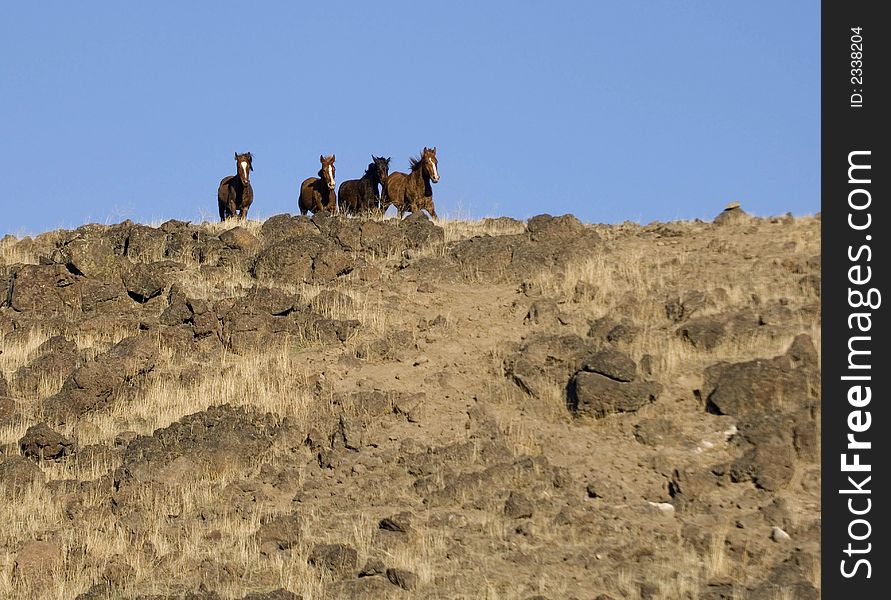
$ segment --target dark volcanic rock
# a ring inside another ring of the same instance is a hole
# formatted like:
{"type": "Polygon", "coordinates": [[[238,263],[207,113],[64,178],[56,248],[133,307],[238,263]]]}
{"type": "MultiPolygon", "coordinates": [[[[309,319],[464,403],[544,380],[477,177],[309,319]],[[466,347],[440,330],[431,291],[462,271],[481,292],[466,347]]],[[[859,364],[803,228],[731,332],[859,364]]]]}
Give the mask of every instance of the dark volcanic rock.
{"type": "Polygon", "coordinates": [[[387,579],[396,586],[409,591],[415,589],[419,583],[419,579],[417,575],[411,571],[402,569],[388,568],[386,571],[387,579]]]}
{"type": "Polygon", "coordinates": [[[295,514],[289,515],[282,515],[271,518],[263,523],[257,533],[258,541],[262,549],[271,547],[277,550],[287,550],[298,544],[301,538],[302,530],[302,521],[299,515],[295,514]]]}
{"type": "Polygon", "coordinates": [[[61,250],[61,256],[63,263],[74,273],[108,281],[118,277],[128,262],[121,256],[123,248],[118,248],[115,239],[102,235],[87,235],[70,240],[61,250]]]}
{"type": "Polygon", "coordinates": [[[240,600],[302,600],[303,597],[283,588],[279,588],[268,592],[257,592],[249,593],[240,600]]]}
{"type": "Polygon", "coordinates": [[[600,374],[580,371],[571,380],[568,387],[569,406],[577,415],[588,415],[596,417],[602,417],[615,413],[636,411],[648,403],[655,401],[661,390],[661,385],[654,382],[639,382],[623,383],[600,374]]]}
{"type": "Polygon", "coordinates": [[[36,316],[49,316],[59,314],[67,314],[81,310],[81,296],[77,284],[78,278],[61,265],[25,265],[16,271],[13,277],[9,304],[15,311],[32,313],[36,316]]]}
{"type": "Polygon", "coordinates": [[[357,569],[358,557],[357,551],[348,545],[340,544],[318,544],[313,547],[308,559],[308,563],[314,566],[324,568],[339,576],[344,576],[357,569]]]}
{"type": "Polygon", "coordinates": [[[37,460],[57,460],[74,454],[76,447],[74,441],[53,430],[45,423],[39,423],[28,428],[25,434],[19,441],[19,446],[23,456],[37,460]]]}
{"type": "Polygon", "coordinates": [[[125,338],[95,360],[75,370],[67,379],[59,392],[44,401],[43,406],[45,413],[50,420],[63,421],[68,417],[80,415],[104,406],[114,400],[116,394],[128,385],[136,381],[154,368],[159,354],[157,341],[149,335],[138,335],[125,338]]]}
{"type": "Polygon", "coordinates": [[[725,327],[718,319],[711,317],[702,317],[691,320],[677,330],[678,335],[691,344],[695,348],[703,350],[712,350],[721,342],[725,335],[725,327]]]}
{"type": "Polygon", "coordinates": [[[227,405],[210,407],[205,411],[189,415],[163,429],[156,430],[152,436],[140,436],[129,444],[124,452],[122,468],[114,474],[117,481],[137,480],[141,481],[166,480],[168,473],[175,480],[182,477],[175,464],[178,460],[182,466],[188,465],[192,471],[185,476],[199,477],[206,473],[239,471],[248,468],[252,461],[271,446],[278,427],[274,415],[227,405]]]}
{"type": "Polygon", "coordinates": [[[136,302],[143,303],[161,294],[164,288],[164,280],[156,270],[151,266],[140,264],[136,264],[123,272],[122,279],[127,292],[136,302]]]}
{"type": "Polygon", "coordinates": [[[20,493],[31,485],[37,483],[43,483],[45,479],[43,471],[30,459],[20,456],[10,456],[4,457],[0,454],[0,490],[5,490],[12,493],[20,493]]]}
{"type": "Polygon", "coordinates": [[[534,241],[547,241],[552,242],[557,240],[572,239],[580,235],[585,229],[584,225],[573,215],[564,215],[556,217],[546,214],[542,214],[529,219],[527,223],[527,231],[530,237],[534,241]]]}
{"type": "Polygon", "coordinates": [[[635,380],[637,375],[637,366],[633,359],[626,354],[612,349],[605,349],[597,352],[583,362],[582,367],[584,371],[596,373],[600,374],[620,382],[630,382],[635,380]]]}
{"type": "Polygon", "coordinates": [[[265,221],[261,227],[261,235],[263,242],[267,244],[277,242],[283,239],[306,235],[319,235],[318,227],[306,216],[295,216],[288,214],[279,214],[271,217],[265,221]]]}
{"type": "Polygon", "coordinates": [[[2,395],[3,390],[1,385],[0,388],[0,427],[11,422],[19,412],[20,409],[18,403],[12,398],[2,395]]]}
{"type": "Polygon", "coordinates": [[[795,339],[786,354],[769,359],[762,359],[732,364],[719,364],[707,369],[705,380],[715,382],[712,390],[705,389],[709,410],[716,413],[739,416],[755,412],[773,411],[779,408],[792,408],[804,406],[813,401],[819,389],[818,365],[816,361],[816,351],[809,336],[803,334],[795,339]]]}
{"type": "Polygon", "coordinates": [[[245,252],[251,252],[257,248],[260,240],[246,229],[240,226],[236,226],[220,234],[219,239],[225,246],[245,252]]]}

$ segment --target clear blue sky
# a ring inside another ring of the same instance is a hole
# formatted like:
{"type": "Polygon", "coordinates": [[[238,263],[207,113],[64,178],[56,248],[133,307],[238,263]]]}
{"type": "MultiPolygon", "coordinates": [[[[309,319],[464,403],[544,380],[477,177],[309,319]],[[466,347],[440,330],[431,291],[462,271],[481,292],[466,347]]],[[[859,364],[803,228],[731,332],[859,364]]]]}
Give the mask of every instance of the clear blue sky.
{"type": "Polygon", "coordinates": [[[437,146],[441,180],[433,189],[438,212],[454,216],[530,215],[573,213],[589,223],[712,218],[731,200],[758,215],[811,214],[819,211],[820,3],[785,1],[452,2],[375,2],[41,2],[6,3],[0,40],[0,159],[3,180],[0,233],[25,234],[95,222],[217,219],[216,189],[221,177],[235,173],[234,152],[254,153],[252,217],[297,212],[298,183],[318,170],[318,154],[337,153],[337,182],[362,175],[372,153],[393,157],[391,170],[406,170],[408,158],[426,146],[437,146]]]}

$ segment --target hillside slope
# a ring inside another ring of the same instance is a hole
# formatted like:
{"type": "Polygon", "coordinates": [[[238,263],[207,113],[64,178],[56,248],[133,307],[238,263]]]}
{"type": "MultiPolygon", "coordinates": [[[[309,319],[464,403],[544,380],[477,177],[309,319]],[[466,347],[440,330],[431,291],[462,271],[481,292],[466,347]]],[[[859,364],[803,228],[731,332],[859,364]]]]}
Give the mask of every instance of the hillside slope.
{"type": "Polygon", "coordinates": [[[127,222],[0,242],[0,522],[0,598],[533,598],[624,599],[815,598],[819,596],[819,469],[820,217],[757,219],[735,208],[705,222],[585,225],[571,216],[433,223],[416,215],[402,222],[280,215],[261,222],[195,225],[171,220],[155,228],[127,222]]]}

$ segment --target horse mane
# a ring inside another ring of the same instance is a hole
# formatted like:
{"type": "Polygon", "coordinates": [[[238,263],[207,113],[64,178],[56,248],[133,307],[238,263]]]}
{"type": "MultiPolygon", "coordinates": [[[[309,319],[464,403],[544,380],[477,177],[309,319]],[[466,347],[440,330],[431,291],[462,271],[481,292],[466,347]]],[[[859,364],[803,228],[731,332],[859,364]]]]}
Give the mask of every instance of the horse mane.
{"type": "Polygon", "coordinates": [[[410,170],[413,172],[422,166],[422,162],[420,158],[418,157],[410,157],[410,170]]]}

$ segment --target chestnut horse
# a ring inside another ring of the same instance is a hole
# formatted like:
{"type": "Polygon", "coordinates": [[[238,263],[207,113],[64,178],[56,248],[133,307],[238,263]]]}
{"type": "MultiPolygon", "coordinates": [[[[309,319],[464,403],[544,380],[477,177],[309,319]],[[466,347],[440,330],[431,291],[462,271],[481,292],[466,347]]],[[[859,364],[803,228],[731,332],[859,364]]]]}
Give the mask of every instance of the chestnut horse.
{"type": "Polygon", "coordinates": [[[249,208],[253,200],[253,191],[249,180],[249,176],[252,169],[252,156],[249,152],[242,154],[235,153],[235,159],[237,167],[237,175],[224,177],[221,181],[218,190],[218,203],[220,219],[224,222],[227,218],[234,217],[246,219],[249,208]]]}
{"type": "Polygon", "coordinates": [[[372,161],[368,166],[364,174],[360,179],[344,181],[340,186],[338,196],[339,210],[349,215],[370,215],[380,210],[380,194],[378,190],[378,185],[385,186],[388,178],[390,158],[376,157],[372,154],[372,161]]]}
{"type": "Polygon", "coordinates": [[[433,201],[431,182],[435,183],[439,182],[438,163],[436,156],[436,148],[429,149],[425,147],[422,152],[420,158],[410,158],[411,171],[408,175],[397,171],[390,174],[385,187],[382,208],[384,213],[390,205],[395,205],[397,209],[399,218],[402,218],[405,212],[415,212],[421,210],[427,210],[432,218],[437,219],[433,201]]]}
{"type": "Polygon", "coordinates": [[[298,204],[302,215],[306,215],[310,211],[316,213],[325,210],[333,214],[337,212],[337,207],[335,187],[335,154],[328,157],[320,155],[321,168],[318,173],[318,177],[310,177],[303,181],[301,185],[298,204]]]}

